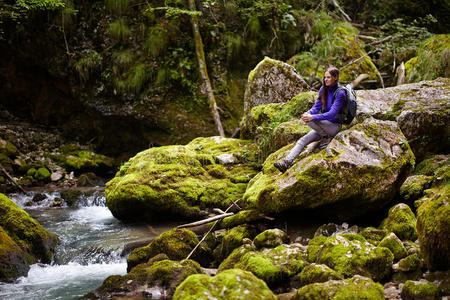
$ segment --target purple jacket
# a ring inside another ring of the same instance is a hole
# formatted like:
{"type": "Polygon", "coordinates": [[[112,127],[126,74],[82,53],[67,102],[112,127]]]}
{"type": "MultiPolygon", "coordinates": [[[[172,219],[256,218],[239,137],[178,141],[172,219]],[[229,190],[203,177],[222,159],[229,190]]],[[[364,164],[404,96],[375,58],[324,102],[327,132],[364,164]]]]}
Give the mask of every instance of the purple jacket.
{"type": "Polygon", "coordinates": [[[309,114],[313,115],[313,121],[327,120],[333,123],[342,123],[342,121],[337,118],[337,115],[341,110],[345,103],[345,91],[342,90],[337,93],[334,103],[332,103],[334,93],[339,86],[338,84],[328,88],[328,94],[326,107],[323,109],[323,113],[319,113],[322,108],[321,99],[320,97],[324,88],[322,86],[319,91],[319,96],[314,105],[308,112],[309,114]]]}

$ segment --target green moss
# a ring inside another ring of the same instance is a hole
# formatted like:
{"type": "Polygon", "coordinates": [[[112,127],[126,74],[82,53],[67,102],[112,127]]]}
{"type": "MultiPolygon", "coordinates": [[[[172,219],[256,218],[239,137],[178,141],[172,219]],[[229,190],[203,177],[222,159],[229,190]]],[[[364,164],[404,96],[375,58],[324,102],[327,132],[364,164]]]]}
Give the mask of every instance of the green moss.
{"type": "Polygon", "coordinates": [[[224,218],[218,225],[219,230],[220,229],[226,229],[238,226],[243,224],[250,223],[254,221],[258,220],[264,217],[264,214],[263,214],[256,210],[242,210],[232,216],[224,218]]]}
{"type": "Polygon", "coordinates": [[[426,264],[430,270],[447,270],[450,266],[450,206],[448,202],[450,195],[450,184],[447,183],[429,190],[421,200],[423,204],[418,208],[417,219],[417,228],[419,239],[420,248],[426,264]]]}
{"type": "Polygon", "coordinates": [[[266,230],[255,237],[253,241],[255,246],[258,248],[271,248],[279,246],[279,245],[289,243],[289,238],[286,233],[279,229],[268,229],[270,230],[266,230]]]}
{"type": "Polygon", "coordinates": [[[313,283],[325,282],[329,280],[337,280],[344,279],[342,275],[325,265],[312,263],[313,264],[308,265],[301,271],[300,276],[300,282],[302,286],[307,285],[313,283]]]}
{"type": "Polygon", "coordinates": [[[88,52],[79,59],[75,64],[75,69],[77,72],[81,81],[86,82],[92,77],[94,73],[99,71],[102,65],[102,56],[94,50],[91,50],[88,52]]]}
{"type": "Polygon", "coordinates": [[[210,277],[206,275],[193,275],[188,277],[176,290],[173,299],[177,300],[181,299],[186,300],[209,299],[236,299],[261,300],[270,299],[275,300],[276,296],[270,291],[265,282],[255,277],[252,273],[237,269],[230,269],[222,272],[213,277],[210,277]]]}
{"type": "Polygon", "coordinates": [[[223,238],[221,243],[214,251],[214,255],[218,261],[222,261],[224,259],[235,249],[239,247],[243,244],[243,239],[246,238],[253,239],[257,233],[256,229],[252,226],[245,225],[241,225],[233,228],[227,231],[223,238]]]}
{"type": "Polygon", "coordinates": [[[424,299],[428,300],[438,299],[439,295],[439,291],[437,287],[434,283],[425,281],[414,281],[408,280],[404,285],[401,293],[402,299],[424,299]]]}
{"type": "Polygon", "coordinates": [[[42,167],[37,170],[36,171],[33,175],[34,178],[41,181],[45,181],[49,179],[51,175],[51,174],[47,168],[44,168],[42,167]]]}
{"type": "Polygon", "coordinates": [[[389,210],[388,217],[381,222],[380,228],[388,230],[394,233],[402,240],[408,240],[415,241],[417,238],[416,222],[416,218],[414,214],[409,207],[405,204],[401,203],[396,205],[389,210]]]}
{"type": "Polygon", "coordinates": [[[10,142],[6,140],[0,138],[0,152],[6,155],[6,156],[13,157],[17,155],[18,154],[18,150],[17,147],[10,142]]]}
{"type": "Polygon", "coordinates": [[[165,53],[168,47],[170,40],[170,35],[168,31],[163,28],[159,25],[150,28],[145,42],[144,48],[151,57],[157,57],[165,53]]]}
{"type": "Polygon", "coordinates": [[[400,194],[405,200],[409,201],[413,201],[418,199],[423,196],[423,191],[429,188],[434,177],[423,175],[415,175],[407,178],[400,188],[400,194]]]}
{"type": "Polygon", "coordinates": [[[354,234],[350,235],[337,234],[327,239],[318,252],[315,262],[321,264],[325,264],[346,277],[352,276],[356,274],[370,277],[377,281],[387,278],[390,274],[394,257],[390,250],[383,247],[376,247],[366,242],[362,236],[354,234]]]}
{"type": "Polygon", "coordinates": [[[87,172],[91,172],[98,173],[102,174],[109,171],[113,168],[114,164],[113,159],[104,155],[98,154],[88,150],[70,150],[63,155],[57,156],[51,156],[62,165],[69,171],[73,171],[79,174],[87,172]]]}
{"type": "Polygon", "coordinates": [[[381,242],[381,241],[389,232],[388,230],[373,228],[375,227],[367,227],[369,228],[365,228],[361,231],[361,235],[370,243],[376,246],[381,242]]]}
{"type": "Polygon", "coordinates": [[[125,18],[121,18],[116,20],[109,25],[109,31],[112,37],[117,40],[123,42],[127,40],[131,34],[131,31],[127,24],[127,22],[125,18]]]}
{"type": "Polygon", "coordinates": [[[398,264],[399,270],[405,272],[413,272],[421,269],[423,265],[423,261],[421,257],[417,254],[411,254],[404,258],[399,261],[398,264]]]}
{"type": "Polygon", "coordinates": [[[332,280],[327,282],[310,284],[297,290],[296,295],[291,299],[296,300],[304,299],[309,300],[322,299],[326,300],[330,299],[351,299],[355,300],[360,299],[381,300],[385,299],[383,286],[379,283],[375,283],[370,279],[356,275],[352,278],[341,280],[332,280]]]}
{"type": "Polygon", "coordinates": [[[0,225],[0,241],[1,239],[0,248],[0,281],[4,282],[8,282],[12,281],[20,276],[26,276],[29,268],[27,263],[25,259],[26,255],[22,250],[12,239],[4,230],[0,225]]]}
{"type": "Polygon", "coordinates": [[[218,268],[218,272],[220,272],[227,269],[232,269],[241,259],[244,255],[255,250],[255,248],[253,245],[245,244],[238,248],[234,249],[232,253],[223,261],[221,263],[218,268]]]}
{"type": "Polygon", "coordinates": [[[393,253],[395,261],[403,258],[407,256],[407,251],[400,240],[395,234],[396,233],[392,233],[387,236],[380,242],[378,246],[381,247],[385,247],[389,249],[393,253]]]}
{"type": "Polygon", "coordinates": [[[317,256],[319,253],[322,247],[327,240],[327,237],[321,235],[315,237],[308,242],[307,253],[307,260],[312,263],[316,261],[317,260],[317,256]]]}

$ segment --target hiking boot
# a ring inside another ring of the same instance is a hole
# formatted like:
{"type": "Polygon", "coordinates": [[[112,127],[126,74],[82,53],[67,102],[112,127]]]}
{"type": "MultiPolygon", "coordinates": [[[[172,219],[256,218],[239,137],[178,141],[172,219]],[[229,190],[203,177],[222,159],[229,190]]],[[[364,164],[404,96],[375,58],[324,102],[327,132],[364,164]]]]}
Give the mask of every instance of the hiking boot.
{"type": "Polygon", "coordinates": [[[278,161],[274,163],[274,166],[282,173],[283,173],[289,168],[289,164],[287,163],[283,160],[282,161],[278,161]]]}
{"type": "Polygon", "coordinates": [[[327,146],[331,141],[333,137],[332,137],[326,136],[328,137],[323,137],[318,147],[319,149],[323,149],[327,147],[327,146]]]}

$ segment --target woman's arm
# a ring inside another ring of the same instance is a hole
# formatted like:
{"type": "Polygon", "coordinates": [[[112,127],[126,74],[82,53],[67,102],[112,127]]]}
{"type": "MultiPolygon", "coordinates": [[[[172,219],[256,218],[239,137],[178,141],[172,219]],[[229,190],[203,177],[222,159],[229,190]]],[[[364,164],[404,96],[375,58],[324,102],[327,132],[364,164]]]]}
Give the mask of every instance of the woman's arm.
{"type": "Polygon", "coordinates": [[[322,86],[319,90],[319,95],[315,103],[312,108],[308,111],[306,112],[312,115],[319,113],[322,107],[321,100],[322,87],[323,88],[322,86]]]}
{"type": "Polygon", "coordinates": [[[345,90],[341,90],[337,93],[336,98],[329,111],[325,113],[319,114],[314,115],[313,121],[329,120],[335,118],[337,118],[337,115],[341,110],[344,105],[346,100],[345,97],[345,90]]]}

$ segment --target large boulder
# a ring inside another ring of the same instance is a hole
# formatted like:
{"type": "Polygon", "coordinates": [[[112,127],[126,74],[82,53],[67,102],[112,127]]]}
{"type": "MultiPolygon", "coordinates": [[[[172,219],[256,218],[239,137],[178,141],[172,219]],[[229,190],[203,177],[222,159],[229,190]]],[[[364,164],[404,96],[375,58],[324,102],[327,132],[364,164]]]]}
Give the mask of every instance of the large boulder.
{"type": "Polygon", "coordinates": [[[450,185],[448,181],[442,185],[426,191],[426,195],[419,200],[421,204],[418,209],[417,216],[417,226],[420,248],[426,264],[430,270],[448,270],[450,267],[450,206],[449,202],[450,196],[450,185]]]}
{"type": "Polygon", "coordinates": [[[0,194],[0,236],[1,240],[0,255],[0,281],[11,281],[21,276],[25,276],[29,269],[29,265],[37,262],[50,263],[57,243],[57,237],[43,228],[36,220],[32,218],[23,210],[19,208],[16,204],[3,194],[0,194]]]}
{"type": "Polygon", "coordinates": [[[387,278],[391,274],[391,270],[394,256],[388,248],[382,247],[376,247],[369,243],[360,234],[350,234],[339,234],[326,238],[322,236],[317,237],[310,241],[312,250],[308,244],[308,259],[312,262],[320,264],[324,264],[328,266],[346,277],[350,277],[354,275],[360,275],[369,277],[376,281],[380,281],[387,278]]]}
{"type": "Polygon", "coordinates": [[[440,78],[432,81],[423,81],[418,83],[408,84],[383,89],[360,91],[357,92],[358,100],[358,109],[357,114],[361,116],[368,115],[381,119],[397,120],[398,123],[403,133],[407,138],[414,153],[418,158],[422,158],[428,153],[445,153],[450,147],[450,78],[440,78]]]}
{"type": "Polygon", "coordinates": [[[202,209],[216,207],[224,209],[228,207],[230,203],[242,197],[248,182],[257,172],[255,146],[249,141],[219,137],[211,137],[207,138],[198,138],[183,146],[179,145],[173,146],[155,147],[139,153],[123,165],[112,180],[108,182],[105,190],[106,204],[116,218],[123,220],[148,220],[165,219],[170,215],[187,218],[199,217],[202,209]],[[234,163],[223,165],[223,153],[233,157],[234,163]]]}
{"type": "Polygon", "coordinates": [[[380,283],[376,283],[370,279],[362,276],[357,275],[351,278],[343,280],[331,280],[326,282],[310,284],[298,290],[292,300],[307,300],[324,299],[322,300],[340,299],[355,300],[360,299],[385,300],[383,287],[380,283]]]}
{"type": "Polygon", "coordinates": [[[240,269],[230,269],[222,272],[213,277],[206,275],[190,275],[176,290],[173,299],[175,300],[192,299],[221,299],[264,300],[274,300],[278,298],[274,295],[263,280],[259,279],[251,273],[240,269]]]}
{"type": "Polygon", "coordinates": [[[283,62],[272,59],[266,56],[249,74],[248,81],[244,96],[244,114],[249,113],[252,108],[261,104],[276,103],[285,103],[300,92],[304,91],[307,85],[301,76],[297,73],[293,67],[283,62]]]}
{"type": "Polygon", "coordinates": [[[285,173],[280,173],[272,164],[285,157],[290,149],[290,146],[285,147],[268,157],[263,166],[263,170],[251,180],[242,200],[264,212],[269,213],[295,210],[300,211],[322,208],[321,212],[326,213],[327,210],[336,217],[347,218],[353,216],[359,216],[366,212],[378,209],[389,202],[398,191],[402,183],[412,170],[414,165],[414,157],[405,138],[395,122],[374,120],[367,120],[362,123],[354,126],[350,129],[340,132],[331,142],[325,150],[306,156],[306,150],[285,173]]]}

